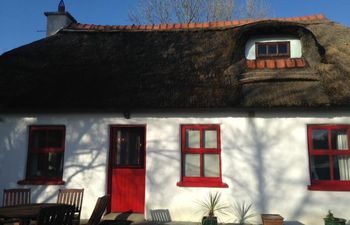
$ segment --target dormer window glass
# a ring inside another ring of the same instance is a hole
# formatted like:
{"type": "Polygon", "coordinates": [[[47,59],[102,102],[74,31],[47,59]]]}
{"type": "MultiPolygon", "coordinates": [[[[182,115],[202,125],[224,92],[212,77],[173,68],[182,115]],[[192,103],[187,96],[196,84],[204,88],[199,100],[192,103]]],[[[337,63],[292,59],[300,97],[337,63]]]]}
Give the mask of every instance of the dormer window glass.
{"type": "Polygon", "coordinates": [[[290,57],[290,42],[288,41],[284,42],[257,42],[255,46],[256,46],[256,58],[286,58],[290,57]]]}
{"type": "Polygon", "coordinates": [[[275,36],[258,36],[252,37],[246,42],[245,49],[245,58],[248,60],[264,60],[275,59],[300,59],[303,57],[302,52],[302,44],[300,38],[286,35],[277,35],[275,36]]]}

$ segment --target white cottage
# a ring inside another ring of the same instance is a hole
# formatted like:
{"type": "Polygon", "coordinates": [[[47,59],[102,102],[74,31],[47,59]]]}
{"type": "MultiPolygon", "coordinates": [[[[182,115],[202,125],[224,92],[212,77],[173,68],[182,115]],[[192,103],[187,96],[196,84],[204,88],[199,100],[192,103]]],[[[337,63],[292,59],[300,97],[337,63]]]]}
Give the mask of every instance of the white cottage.
{"type": "MultiPolygon", "coordinates": [[[[337,216],[350,219],[350,153],[348,140],[350,132],[349,92],[350,76],[350,30],[319,15],[284,19],[229,21],[225,22],[136,26],[106,26],[77,23],[75,19],[61,8],[59,12],[48,13],[48,37],[5,53],[0,58],[0,188],[31,187],[33,202],[55,202],[58,188],[85,188],[82,219],[90,215],[97,197],[108,193],[112,197],[108,212],[136,212],[144,214],[148,220],[152,209],[168,209],[173,221],[200,221],[202,214],[198,213],[198,201],[212,192],[220,192],[225,203],[246,202],[252,203],[256,213],[278,213],[291,223],[313,225],[321,224],[329,208],[337,216]]],[[[219,218],[224,222],[233,222],[233,216],[219,218]]]]}

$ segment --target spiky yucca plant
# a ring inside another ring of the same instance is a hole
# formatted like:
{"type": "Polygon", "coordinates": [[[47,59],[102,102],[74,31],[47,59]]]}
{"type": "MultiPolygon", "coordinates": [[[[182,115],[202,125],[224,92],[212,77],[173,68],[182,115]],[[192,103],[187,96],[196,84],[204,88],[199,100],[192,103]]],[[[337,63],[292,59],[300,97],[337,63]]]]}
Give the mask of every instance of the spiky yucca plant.
{"type": "Polygon", "coordinates": [[[206,215],[209,217],[213,217],[218,214],[227,214],[226,210],[229,208],[226,204],[222,203],[221,198],[221,194],[218,192],[214,193],[216,194],[210,193],[209,192],[208,198],[204,200],[198,201],[198,203],[202,208],[203,212],[204,210],[204,215],[206,215]]]}
{"type": "Polygon", "coordinates": [[[256,216],[255,215],[252,211],[252,204],[248,204],[243,201],[244,202],[236,202],[234,206],[234,214],[236,218],[236,221],[234,222],[238,222],[239,225],[247,224],[251,223],[251,219],[256,216]]]}

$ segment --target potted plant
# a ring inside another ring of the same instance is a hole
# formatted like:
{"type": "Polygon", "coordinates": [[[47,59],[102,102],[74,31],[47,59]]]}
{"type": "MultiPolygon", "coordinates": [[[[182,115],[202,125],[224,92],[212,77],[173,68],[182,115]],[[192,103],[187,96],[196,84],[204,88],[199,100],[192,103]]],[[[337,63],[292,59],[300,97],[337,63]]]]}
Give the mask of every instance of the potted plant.
{"type": "Polygon", "coordinates": [[[345,225],[346,221],[345,219],[339,218],[334,217],[330,210],[329,210],[327,215],[324,219],[325,223],[325,225],[345,225]]]}
{"type": "Polygon", "coordinates": [[[202,225],[217,225],[217,219],[216,215],[221,214],[226,214],[226,210],[228,209],[228,206],[222,203],[221,198],[221,196],[219,192],[214,193],[216,194],[209,193],[208,198],[202,201],[198,202],[201,207],[203,212],[204,212],[204,215],[202,219],[202,225]]]}
{"type": "Polygon", "coordinates": [[[236,202],[233,207],[233,211],[234,215],[236,218],[235,222],[240,225],[251,224],[254,222],[252,220],[255,216],[254,212],[253,214],[252,204],[247,204],[247,203],[243,201],[241,202],[236,202]]]}

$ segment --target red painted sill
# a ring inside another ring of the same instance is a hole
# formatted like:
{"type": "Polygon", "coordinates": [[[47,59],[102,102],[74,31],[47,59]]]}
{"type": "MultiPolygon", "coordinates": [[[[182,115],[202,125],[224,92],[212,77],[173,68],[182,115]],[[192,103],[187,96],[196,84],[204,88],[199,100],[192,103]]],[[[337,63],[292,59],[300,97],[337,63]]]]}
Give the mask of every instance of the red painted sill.
{"type": "Polygon", "coordinates": [[[64,185],[65,183],[65,181],[61,180],[21,180],[17,182],[20,185],[64,185]]]}
{"type": "Polygon", "coordinates": [[[313,191],[350,191],[350,186],[340,185],[331,186],[329,185],[308,185],[308,190],[313,191]]]}
{"type": "Polygon", "coordinates": [[[228,185],[226,183],[220,182],[195,182],[183,181],[179,181],[178,183],[177,181],[177,186],[182,187],[205,187],[222,188],[228,188],[228,185]]]}

